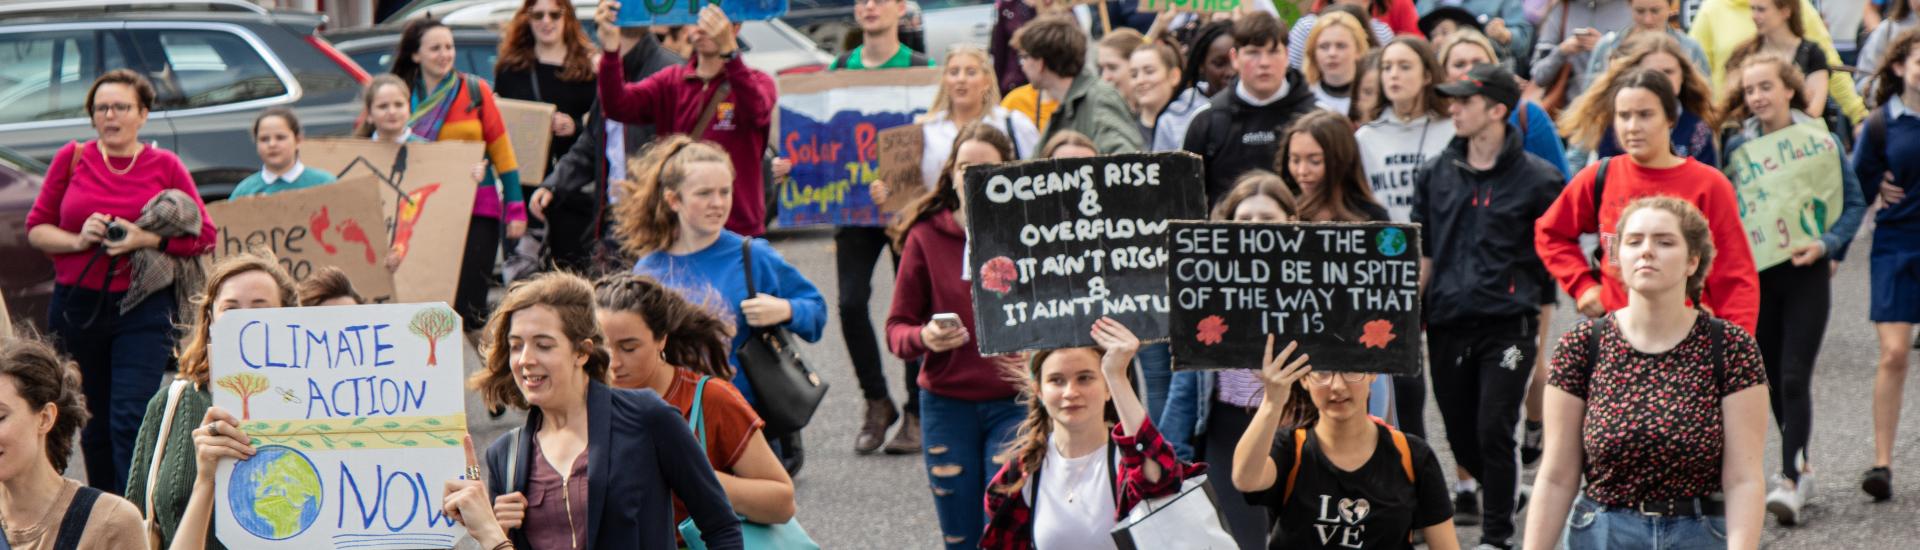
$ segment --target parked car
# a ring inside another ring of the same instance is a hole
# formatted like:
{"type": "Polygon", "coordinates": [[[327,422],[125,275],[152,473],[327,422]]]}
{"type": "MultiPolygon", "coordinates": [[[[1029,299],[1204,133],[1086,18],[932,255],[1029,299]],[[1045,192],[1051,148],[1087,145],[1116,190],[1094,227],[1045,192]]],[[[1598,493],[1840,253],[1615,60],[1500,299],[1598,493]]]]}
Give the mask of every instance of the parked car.
{"type": "Polygon", "coordinates": [[[11,319],[0,319],[11,324],[31,326],[43,333],[46,327],[46,314],[54,283],[54,275],[51,260],[44,254],[30,245],[25,220],[40,190],[46,165],[25,155],[0,147],[0,256],[8,259],[0,264],[0,298],[4,298],[6,309],[11,319]]]}
{"type": "MultiPolygon", "coordinates": [[[[945,56],[947,49],[956,44],[975,44],[984,47],[990,40],[994,17],[993,0],[909,0],[909,14],[903,21],[900,32],[903,44],[917,44],[930,57],[937,61],[945,56]]],[[[860,31],[855,22],[853,12],[854,0],[789,0],[790,10],[783,20],[810,37],[824,49],[837,56],[860,44],[860,31]]]]}
{"type": "MultiPolygon", "coordinates": [[[[338,49],[367,71],[381,73],[390,70],[400,36],[401,27],[377,26],[369,28],[327,32],[322,34],[338,49]]],[[[496,30],[486,27],[462,25],[451,27],[454,35],[456,58],[455,69],[492,81],[501,37],[496,30]]]]}
{"type": "Polygon", "coordinates": [[[346,134],[359,110],[354,98],[369,75],[315,32],[326,19],[318,14],[269,11],[242,0],[59,0],[0,4],[0,144],[36,159],[49,160],[66,143],[95,137],[82,103],[93,80],[108,70],[130,68],[152,80],[159,95],[141,136],[180,156],[208,199],[225,197],[236,183],[260,167],[250,135],[252,119],[265,107],[294,108],[310,135],[346,134]]]}
{"type": "MultiPolygon", "coordinates": [[[[820,48],[805,35],[779,20],[743,22],[738,38],[742,45],[744,60],[750,67],[776,76],[822,70],[833,61],[833,55],[820,48]]],[[[452,26],[489,28],[496,29],[509,21],[522,3],[516,0],[455,0],[418,7],[412,11],[399,14],[381,26],[397,36],[406,21],[431,16],[452,26]]],[[[576,15],[589,38],[597,43],[597,35],[593,15],[598,5],[598,0],[572,0],[576,15]]],[[[460,36],[456,33],[456,55],[466,56],[460,36]]],[[[363,65],[371,68],[386,65],[363,65]]]]}

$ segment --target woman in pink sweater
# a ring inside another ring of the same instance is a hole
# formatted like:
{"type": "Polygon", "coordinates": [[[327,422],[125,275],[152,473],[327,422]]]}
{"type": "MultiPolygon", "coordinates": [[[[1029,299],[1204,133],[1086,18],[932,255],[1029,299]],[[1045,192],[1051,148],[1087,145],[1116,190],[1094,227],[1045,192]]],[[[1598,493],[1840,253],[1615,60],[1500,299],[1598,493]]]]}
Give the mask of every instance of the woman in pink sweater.
{"type": "Polygon", "coordinates": [[[218,237],[191,177],[177,155],[140,142],[139,135],[155,99],[155,90],[143,76],[125,69],[107,72],[94,82],[84,102],[99,139],[65,146],[56,154],[27,221],[30,243],[53,259],[57,284],[49,308],[49,330],[64,353],[80,364],[87,406],[93,420],[80,433],[90,485],[115,494],[122,493],[146,401],[157,391],[172,348],[178,304],[172,287],[158,288],[132,284],[135,252],[152,249],[173,257],[194,257],[211,251],[218,237]],[[136,225],[150,201],[168,189],[182,192],[198,207],[199,225],[184,231],[155,232],[160,224],[136,225]]]}
{"type": "Polygon", "coordinates": [[[1013,145],[1006,135],[988,124],[972,123],[962,127],[955,138],[953,151],[933,190],[911,204],[896,221],[903,242],[891,310],[886,323],[887,344],[894,354],[904,359],[925,358],[919,377],[923,452],[945,545],[950,550],[977,548],[987,519],[982,506],[989,477],[1001,468],[992,458],[1005,448],[1028,411],[1016,399],[1018,392],[1006,375],[1022,366],[1018,357],[982,358],[968,331],[974,324],[970,284],[962,262],[966,245],[960,175],[967,166],[999,163],[1014,159],[1013,145]],[[937,313],[958,316],[958,324],[932,322],[937,313]]]}

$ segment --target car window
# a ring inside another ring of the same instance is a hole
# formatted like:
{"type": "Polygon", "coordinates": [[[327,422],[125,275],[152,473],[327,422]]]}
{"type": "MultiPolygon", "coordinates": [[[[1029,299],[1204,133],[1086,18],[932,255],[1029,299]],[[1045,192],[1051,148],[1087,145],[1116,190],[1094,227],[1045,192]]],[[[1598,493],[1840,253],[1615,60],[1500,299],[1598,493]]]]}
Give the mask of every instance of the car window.
{"type": "Polygon", "coordinates": [[[256,48],[239,36],[227,31],[190,29],[142,29],[133,31],[137,43],[154,46],[159,57],[148,61],[159,73],[148,75],[155,85],[171,91],[169,108],[184,109],[217,106],[287,94],[287,87],[256,48]]]}
{"type": "Polygon", "coordinates": [[[103,72],[128,65],[118,38],[111,33],[93,30],[71,30],[0,34],[0,124],[85,117],[84,98],[91,83],[103,72]]]}
{"type": "Polygon", "coordinates": [[[456,50],[456,58],[461,70],[491,82],[494,74],[494,69],[498,56],[498,49],[490,44],[472,44],[470,45],[457,45],[456,50]]]}
{"type": "Polygon", "coordinates": [[[987,0],[919,0],[919,4],[923,13],[934,10],[948,9],[975,6],[983,5],[991,3],[987,0]]]}
{"type": "Polygon", "coordinates": [[[375,74],[390,72],[390,62],[393,54],[391,47],[348,54],[359,66],[370,73],[375,74]]]}

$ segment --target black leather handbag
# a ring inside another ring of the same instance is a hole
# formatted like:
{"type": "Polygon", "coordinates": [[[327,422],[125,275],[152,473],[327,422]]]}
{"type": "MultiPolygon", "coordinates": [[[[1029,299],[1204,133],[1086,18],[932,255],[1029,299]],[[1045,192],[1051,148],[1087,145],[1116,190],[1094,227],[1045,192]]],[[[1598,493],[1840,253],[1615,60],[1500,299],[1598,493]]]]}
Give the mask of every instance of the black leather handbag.
{"type": "MultiPolygon", "coordinates": [[[[798,355],[793,336],[783,327],[750,328],[750,335],[735,352],[737,360],[757,398],[756,410],[765,422],[764,433],[768,439],[777,439],[799,431],[808,424],[826,395],[829,385],[798,355]]],[[[754,281],[752,243],[751,237],[743,242],[742,255],[748,298],[758,296],[754,281]]]]}

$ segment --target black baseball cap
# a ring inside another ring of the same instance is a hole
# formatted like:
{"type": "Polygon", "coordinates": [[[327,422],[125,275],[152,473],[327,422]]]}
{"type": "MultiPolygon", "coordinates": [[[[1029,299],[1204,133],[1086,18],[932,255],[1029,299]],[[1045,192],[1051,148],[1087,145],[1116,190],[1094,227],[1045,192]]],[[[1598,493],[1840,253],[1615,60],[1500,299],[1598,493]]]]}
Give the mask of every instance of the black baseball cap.
{"type": "Polygon", "coordinates": [[[1485,32],[1483,17],[1457,6],[1442,6],[1434,9],[1418,19],[1416,25],[1423,35],[1431,36],[1435,27],[1443,21],[1454,21],[1457,26],[1470,28],[1483,33],[1485,32]]]}
{"type": "Polygon", "coordinates": [[[1437,87],[1437,91],[1446,97],[1463,98],[1475,95],[1480,95],[1508,107],[1510,112],[1516,106],[1521,94],[1517,78],[1511,71],[1499,64],[1476,64],[1463,79],[1443,84],[1437,87]]]}

